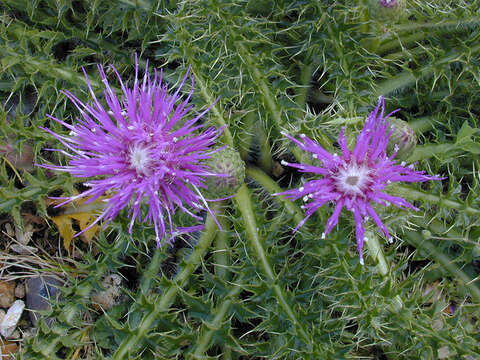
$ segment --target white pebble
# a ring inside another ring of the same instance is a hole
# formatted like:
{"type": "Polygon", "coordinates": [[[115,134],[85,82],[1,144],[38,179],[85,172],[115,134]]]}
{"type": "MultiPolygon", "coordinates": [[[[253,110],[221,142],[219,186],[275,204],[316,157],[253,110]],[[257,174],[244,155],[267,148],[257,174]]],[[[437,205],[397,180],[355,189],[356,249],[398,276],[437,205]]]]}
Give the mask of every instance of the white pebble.
{"type": "Polygon", "coordinates": [[[24,302],[21,300],[16,300],[13,304],[8,310],[1,323],[0,324],[0,333],[3,337],[7,338],[13,333],[22,314],[25,306],[24,302]]]}

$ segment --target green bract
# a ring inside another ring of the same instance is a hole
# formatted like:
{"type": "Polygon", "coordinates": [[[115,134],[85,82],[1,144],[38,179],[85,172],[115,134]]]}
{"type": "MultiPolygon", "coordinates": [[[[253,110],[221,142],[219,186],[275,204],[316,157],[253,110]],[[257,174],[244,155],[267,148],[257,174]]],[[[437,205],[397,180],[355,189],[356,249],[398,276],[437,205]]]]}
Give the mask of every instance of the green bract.
{"type": "Polygon", "coordinates": [[[371,19],[378,22],[383,22],[386,24],[392,24],[398,21],[401,17],[405,15],[405,11],[407,0],[367,0],[370,18],[371,19]]]}
{"type": "Polygon", "coordinates": [[[389,120],[392,130],[392,134],[389,140],[387,150],[390,154],[397,149],[397,154],[396,158],[403,160],[407,159],[413,152],[417,143],[417,138],[415,133],[408,123],[400,119],[394,117],[390,117],[389,120]]]}
{"type": "Polygon", "coordinates": [[[213,154],[211,158],[206,161],[206,163],[210,168],[213,173],[222,175],[223,176],[210,177],[206,178],[205,184],[210,195],[218,198],[222,198],[234,195],[243,183],[245,176],[245,165],[238,152],[230,147],[227,147],[213,154]]]}

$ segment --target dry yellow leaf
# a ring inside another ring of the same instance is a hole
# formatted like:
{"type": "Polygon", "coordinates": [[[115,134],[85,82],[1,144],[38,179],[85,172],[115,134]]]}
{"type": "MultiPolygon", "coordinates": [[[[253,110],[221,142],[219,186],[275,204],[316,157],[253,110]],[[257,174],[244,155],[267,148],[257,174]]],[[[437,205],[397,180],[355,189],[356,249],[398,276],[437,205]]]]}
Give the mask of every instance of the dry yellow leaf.
{"type": "MultiPolygon", "coordinates": [[[[76,232],[73,228],[74,221],[77,221],[80,231],[85,230],[88,226],[94,222],[98,215],[95,210],[101,209],[105,204],[101,201],[107,197],[102,197],[87,205],[82,206],[87,199],[79,199],[67,205],[65,209],[65,213],[51,218],[57,227],[60,235],[63,240],[63,244],[65,249],[69,250],[72,241],[76,233],[76,232]]],[[[81,234],[82,241],[90,242],[100,229],[99,225],[96,224],[81,234]]],[[[57,201],[51,201],[51,203],[55,203],[57,201]]]]}
{"type": "MultiPolygon", "coordinates": [[[[57,216],[51,218],[56,225],[61,236],[63,240],[64,248],[68,250],[70,247],[71,242],[76,232],[73,228],[73,224],[72,220],[77,220],[81,231],[82,231],[86,228],[96,219],[96,215],[89,213],[78,213],[74,214],[70,214],[57,216]]],[[[82,237],[86,242],[90,242],[100,229],[99,225],[94,225],[89,229],[82,233],[82,237]]]]}

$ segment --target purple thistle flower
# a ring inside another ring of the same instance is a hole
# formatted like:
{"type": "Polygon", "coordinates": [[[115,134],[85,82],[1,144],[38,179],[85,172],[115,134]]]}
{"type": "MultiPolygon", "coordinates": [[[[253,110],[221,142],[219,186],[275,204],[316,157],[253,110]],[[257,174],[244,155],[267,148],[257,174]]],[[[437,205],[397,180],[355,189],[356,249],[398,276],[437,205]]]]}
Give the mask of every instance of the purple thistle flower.
{"type": "Polygon", "coordinates": [[[294,231],[304,224],[310,216],[326,203],[331,202],[337,204],[327,223],[322,238],[332,231],[338,220],[341,212],[344,207],[353,214],[356,228],[356,241],[361,263],[363,265],[364,224],[370,217],[391,242],[391,236],[372,205],[372,202],[386,206],[392,204],[400,208],[419,210],[409,203],[405,199],[387,194],[384,190],[392,182],[423,182],[431,180],[441,180],[440,176],[427,176],[424,171],[415,171],[412,165],[406,166],[405,162],[398,164],[394,159],[399,147],[388,157],[386,151],[392,131],[390,123],[386,120],[393,112],[384,117],[385,100],[381,97],[376,108],[367,117],[364,127],[358,136],[353,151],[347,147],[347,140],[344,134],[344,127],[340,132],[338,142],[343,155],[331,154],[324,149],[315,141],[302,134],[299,141],[292,136],[282,133],[302,149],[312,153],[314,158],[322,161],[323,167],[306,164],[298,164],[282,161],[282,165],[287,165],[298,169],[302,172],[307,172],[321,175],[322,178],[308,181],[299,188],[286,191],[275,195],[285,195],[288,199],[295,200],[302,198],[305,204],[302,208],[306,210],[306,216],[297,226],[294,231]]]}
{"type": "Polygon", "coordinates": [[[397,1],[395,0],[379,0],[379,3],[381,6],[391,8],[397,6],[397,1]]]}
{"type": "Polygon", "coordinates": [[[111,66],[121,85],[122,95],[119,99],[107,80],[103,67],[98,64],[98,69],[105,88],[104,94],[105,108],[95,95],[85,70],[84,72],[93,104],[84,104],[69,91],[63,91],[79,111],[82,118],[72,125],[54,117],[48,116],[70,130],[69,136],[58,134],[47,128],[42,128],[62,143],[69,151],[46,149],[60,152],[70,157],[69,166],[37,165],[51,170],[64,171],[81,178],[95,178],[84,184],[90,189],[75,196],[59,198],[65,200],[60,206],[80,198],[87,198],[86,203],[92,202],[104,195],[109,195],[104,210],[89,227],[103,219],[108,222],[114,219],[122,209],[128,207],[131,219],[129,227],[130,232],[135,221],[153,223],[158,247],[161,239],[171,243],[174,234],[196,231],[203,226],[173,229],[172,217],[178,209],[201,221],[203,219],[192,212],[204,208],[213,215],[199,189],[205,188],[204,181],[206,176],[225,176],[213,173],[203,161],[217,151],[210,149],[224,129],[208,128],[199,121],[211,106],[193,118],[184,119],[194,105],[188,105],[193,89],[194,82],[192,77],[192,89],[186,99],[181,101],[180,90],[188,77],[188,71],[178,89],[170,96],[167,84],[162,81],[162,73],[155,70],[152,79],[148,71],[148,64],[142,81],[138,76],[138,65],[136,61],[134,85],[131,89],[124,84],[117,70],[111,66]],[[142,219],[141,206],[143,202],[149,207],[146,214],[142,219]],[[167,231],[171,236],[165,240],[167,231]]]}

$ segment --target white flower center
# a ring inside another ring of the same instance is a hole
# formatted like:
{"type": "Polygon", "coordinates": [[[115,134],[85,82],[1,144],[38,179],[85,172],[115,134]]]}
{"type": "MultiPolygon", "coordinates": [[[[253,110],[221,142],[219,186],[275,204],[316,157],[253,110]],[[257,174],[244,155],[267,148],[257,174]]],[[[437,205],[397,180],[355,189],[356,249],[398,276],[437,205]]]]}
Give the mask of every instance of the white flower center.
{"type": "Polygon", "coordinates": [[[140,175],[147,175],[149,172],[149,166],[151,162],[149,155],[149,149],[137,144],[133,146],[130,150],[128,157],[129,162],[131,167],[140,175]]]}
{"type": "Polygon", "coordinates": [[[335,183],[338,191],[351,196],[363,196],[364,192],[368,186],[371,180],[370,174],[371,170],[366,166],[362,165],[358,165],[353,162],[339,169],[338,173],[335,177],[335,183]]]}

